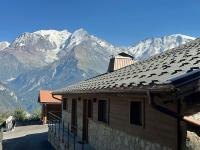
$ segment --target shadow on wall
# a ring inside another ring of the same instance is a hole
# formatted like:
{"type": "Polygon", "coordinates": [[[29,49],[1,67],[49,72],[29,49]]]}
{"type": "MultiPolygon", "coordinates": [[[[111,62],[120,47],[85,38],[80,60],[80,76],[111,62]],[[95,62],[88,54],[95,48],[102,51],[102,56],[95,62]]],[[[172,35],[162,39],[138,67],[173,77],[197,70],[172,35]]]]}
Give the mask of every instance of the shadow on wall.
{"type": "Polygon", "coordinates": [[[11,139],[10,139],[3,141],[3,149],[8,150],[54,150],[54,149],[48,141],[48,135],[46,131],[45,133],[43,133],[33,134],[22,137],[11,139]]]}

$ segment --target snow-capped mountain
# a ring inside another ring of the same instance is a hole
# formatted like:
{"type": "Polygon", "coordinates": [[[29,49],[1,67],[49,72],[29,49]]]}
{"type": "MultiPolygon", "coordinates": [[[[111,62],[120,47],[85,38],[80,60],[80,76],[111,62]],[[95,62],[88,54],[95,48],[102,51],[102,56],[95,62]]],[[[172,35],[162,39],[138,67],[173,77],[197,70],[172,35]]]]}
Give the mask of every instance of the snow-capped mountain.
{"type": "Polygon", "coordinates": [[[0,82],[0,113],[2,112],[6,112],[12,110],[18,106],[20,106],[20,104],[16,95],[14,91],[10,90],[6,85],[0,82]]]}
{"type": "Polygon", "coordinates": [[[68,39],[65,46],[62,51],[60,51],[59,55],[61,59],[73,53],[74,57],[77,61],[77,65],[79,69],[86,72],[89,70],[93,70],[98,73],[101,73],[106,71],[107,66],[109,59],[110,56],[119,52],[123,51],[123,49],[118,47],[116,47],[109,43],[94,36],[89,34],[83,29],[80,29],[71,34],[71,35],[68,39]]]}
{"type": "Polygon", "coordinates": [[[133,46],[129,47],[128,50],[128,51],[134,55],[136,59],[141,60],[143,60],[147,58],[156,54],[158,54],[165,51],[166,50],[173,48],[190,41],[196,39],[193,37],[188,36],[184,35],[178,34],[172,34],[174,35],[164,36],[160,38],[148,38],[144,40],[141,41],[133,46]]]}
{"type": "Polygon", "coordinates": [[[0,54],[0,64],[1,62],[0,70],[5,69],[3,73],[0,77],[0,80],[8,80],[11,78],[16,78],[20,74],[24,72],[28,72],[28,71],[45,67],[51,64],[56,61],[58,61],[68,53],[74,50],[76,51],[75,56],[78,60],[79,67],[84,70],[87,70],[87,65],[89,65],[89,68],[94,68],[93,65],[97,66],[96,71],[99,72],[105,71],[105,65],[96,65],[99,64],[100,59],[97,59],[97,61],[94,65],[90,63],[90,59],[85,59],[87,54],[88,58],[96,54],[90,54],[89,50],[94,53],[101,53],[107,58],[114,53],[116,53],[121,50],[121,48],[115,47],[111,44],[105,41],[93,36],[88,34],[84,29],[80,29],[72,33],[71,33],[66,30],[61,31],[51,30],[42,30],[31,33],[24,33],[15,39],[10,45],[10,46],[2,50],[0,54]],[[84,45],[83,43],[90,45],[88,49],[85,46],[83,50],[77,50],[76,46],[84,45]],[[83,62],[82,60],[87,60],[87,62],[83,62]]]}
{"type": "Polygon", "coordinates": [[[10,43],[6,41],[2,41],[1,43],[0,41],[0,51],[6,48],[10,45],[10,43]]]}
{"type": "Polygon", "coordinates": [[[107,42],[96,37],[92,36],[82,29],[80,29],[71,34],[65,42],[65,44],[62,48],[57,54],[58,59],[57,59],[52,63],[45,67],[32,69],[31,71],[26,71],[18,76],[14,81],[7,83],[12,87],[19,93],[20,98],[24,99],[24,102],[30,95],[36,99],[38,91],[41,87],[47,89],[54,89],[62,87],[93,76],[102,73],[106,72],[109,61],[110,56],[124,50],[118,47],[115,47],[107,42]]]}
{"type": "Polygon", "coordinates": [[[141,60],[145,59],[153,55],[174,47],[178,46],[194,39],[195,38],[179,34],[166,36],[159,38],[149,38],[139,42],[133,46],[127,47],[117,47],[106,41],[89,34],[88,32],[83,29],[79,29],[72,33],[71,33],[66,30],[61,31],[51,30],[43,30],[30,33],[24,33],[11,43],[10,46],[0,51],[0,64],[1,62],[0,70],[3,74],[0,74],[0,79],[15,91],[18,97],[27,109],[33,110],[37,102],[38,91],[42,88],[45,89],[57,89],[65,86],[94,76],[106,72],[111,54],[112,56],[120,52],[126,52],[135,56],[136,59],[141,60]]]}
{"type": "Polygon", "coordinates": [[[47,38],[50,42],[55,44],[55,48],[50,50],[51,49],[45,49],[47,50],[42,52],[44,52],[46,57],[45,56],[45,60],[47,63],[51,63],[58,59],[57,55],[58,53],[65,45],[66,40],[68,39],[71,34],[71,33],[66,30],[61,31],[51,30],[39,30],[41,31],[37,31],[33,33],[38,34],[44,37],[45,38],[47,38]]]}
{"type": "Polygon", "coordinates": [[[29,33],[25,33],[16,38],[8,47],[0,51],[0,70],[4,70],[2,71],[0,76],[0,80],[5,81],[10,79],[15,78],[22,73],[32,70],[36,68],[41,68],[46,66],[58,59],[57,54],[62,48],[63,43],[64,44],[71,33],[65,30],[64,31],[48,30],[42,30],[37,32],[29,33]]]}
{"type": "Polygon", "coordinates": [[[31,67],[36,68],[43,67],[54,61],[58,59],[57,57],[57,53],[62,49],[62,47],[68,38],[71,34],[66,30],[61,31],[51,30],[42,30],[37,32],[29,33],[25,33],[18,37],[10,46],[6,51],[7,51],[11,54],[15,55],[19,61],[27,67],[31,67]]]}

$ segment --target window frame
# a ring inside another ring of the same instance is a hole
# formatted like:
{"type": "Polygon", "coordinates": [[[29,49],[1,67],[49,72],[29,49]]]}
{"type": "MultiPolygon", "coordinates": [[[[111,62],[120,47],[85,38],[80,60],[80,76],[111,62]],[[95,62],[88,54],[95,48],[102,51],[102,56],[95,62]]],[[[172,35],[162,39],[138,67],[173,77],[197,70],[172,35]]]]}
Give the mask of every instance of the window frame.
{"type": "Polygon", "coordinates": [[[93,117],[93,100],[89,99],[87,101],[87,115],[89,119],[92,119],[93,117]],[[90,107],[90,116],[89,113],[89,102],[91,104],[90,107]]]}
{"type": "Polygon", "coordinates": [[[109,124],[109,106],[110,108],[109,100],[105,99],[100,99],[97,101],[98,105],[97,108],[98,106],[98,109],[97,114],[98,112],[97,117],[98,122],[104,123],[105,124],[109,124]],[[106,117],[106,120],[104,121],[105,120],[100,120],[99,117],[99,102],[101,101],[105,101],[106,103],[106,107],[105,111],[106,109],[106,115],[105,113],[106,117]]]}
{"type": "Polygon", "coordinates": [[[144,128],[145,126],[145,106],[144,102],[146,102],[142,99],[140,100],[130,100],[129,103],[129,123],[131,126],[140,127],[144,128]],[[131,102],[140,102],[141,104],[141,125],[137,124],[135,124],[131,123],[131,102]]]}

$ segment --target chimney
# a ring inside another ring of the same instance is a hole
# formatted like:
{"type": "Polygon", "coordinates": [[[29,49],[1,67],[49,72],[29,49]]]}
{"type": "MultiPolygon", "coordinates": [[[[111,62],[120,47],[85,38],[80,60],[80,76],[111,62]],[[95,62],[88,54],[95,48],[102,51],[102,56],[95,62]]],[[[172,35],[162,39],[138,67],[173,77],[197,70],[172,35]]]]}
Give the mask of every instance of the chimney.
{"type": "Polygon", "coordinates": [[[107,72],[112,72],[119,69],[132,64],[134,63],[134,57],[130,55],[123,52],[115,56],[112,56],[110,60],[107,72]]]}

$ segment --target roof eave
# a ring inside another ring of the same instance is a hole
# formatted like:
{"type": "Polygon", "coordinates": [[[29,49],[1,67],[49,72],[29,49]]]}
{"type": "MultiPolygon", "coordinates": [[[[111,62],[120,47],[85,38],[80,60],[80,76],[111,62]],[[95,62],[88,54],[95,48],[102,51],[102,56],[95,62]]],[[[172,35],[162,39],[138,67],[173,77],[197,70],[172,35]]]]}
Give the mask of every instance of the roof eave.
{"type": "Polygon", "coordinates": [[[158,93],[171,93],[175,91],[175,89],[173,85],[169,84],[163,84],[165,85],[148,86],[132,87],[125,88],[127,87],[121,88],[123,87],[115,88],[100,89],[86,90],[82,90],[66,91],[57,91],[51,93],[54,95],[58,95],[75,94],[101,94],[118,93],[145,93],[150,90],[151,92],[158,93]]]}

